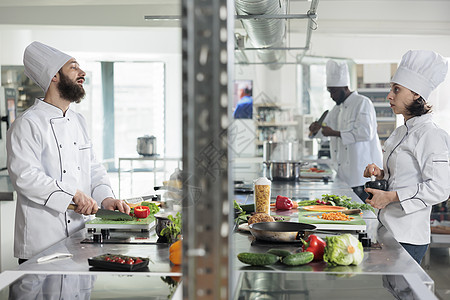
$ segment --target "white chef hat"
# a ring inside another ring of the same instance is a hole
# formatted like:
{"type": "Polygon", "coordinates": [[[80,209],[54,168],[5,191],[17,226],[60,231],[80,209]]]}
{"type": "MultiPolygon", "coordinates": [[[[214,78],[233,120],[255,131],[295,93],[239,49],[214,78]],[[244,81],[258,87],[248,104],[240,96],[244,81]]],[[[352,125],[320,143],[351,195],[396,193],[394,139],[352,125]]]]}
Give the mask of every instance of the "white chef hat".
{"type": "Polygon", "coordinates": [[[25,50],[23,60],[25,71],[25,75],[32,80],[46,93],[49,87],[51,80],[64,64],[72,58],[72,57],[54,48],[36,41],[30,44],[25,50]]]}
{"type": "Polygon", "coordinates": [[[448,63],[442,56],[432,51],[426,50],[411,50],[404,54],[396,72],[390,82],[399,84],[413,91],[421,96],[426,100],[430,94],[438,85],[444,81],[448,70],[448,63]]]}
{"type": "Polygon", "coordinates": [[[343,87],[348,86],[350,85],[350,81],[348,67],[346,63],[345,62],[339,63],[335,61],[331,60],[329,60],[326,65],[327,84],[326,82],[327,87],[343,87]]]}

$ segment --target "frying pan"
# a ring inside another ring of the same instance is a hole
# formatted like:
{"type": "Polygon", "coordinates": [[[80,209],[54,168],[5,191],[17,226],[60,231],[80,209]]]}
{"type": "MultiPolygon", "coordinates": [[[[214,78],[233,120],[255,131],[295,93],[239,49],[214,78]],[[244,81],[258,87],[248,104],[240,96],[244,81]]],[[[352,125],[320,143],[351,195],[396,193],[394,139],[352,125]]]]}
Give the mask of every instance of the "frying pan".
{"type": "Polygon", "coordinates": [[[305,231],[310,230],[315,230],[316,226],[309,224],[294,222],[263,222],[261,223],[254,223],[249,226],[250,231],[253,236],[258,240],[273,242],[298,242],[303,235],[305,231]]]}

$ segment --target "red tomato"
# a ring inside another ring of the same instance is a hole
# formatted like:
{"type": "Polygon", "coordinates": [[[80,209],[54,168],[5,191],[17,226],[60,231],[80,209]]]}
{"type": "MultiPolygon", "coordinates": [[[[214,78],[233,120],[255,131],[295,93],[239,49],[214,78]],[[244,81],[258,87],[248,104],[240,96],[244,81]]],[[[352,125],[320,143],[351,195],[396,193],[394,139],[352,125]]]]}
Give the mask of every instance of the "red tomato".
{"type": "Polygon", "coordinates": [[[128,258],[126,261],[126,264],[133,265],[134,264],[134,260],[132,258],[128,258]]]}

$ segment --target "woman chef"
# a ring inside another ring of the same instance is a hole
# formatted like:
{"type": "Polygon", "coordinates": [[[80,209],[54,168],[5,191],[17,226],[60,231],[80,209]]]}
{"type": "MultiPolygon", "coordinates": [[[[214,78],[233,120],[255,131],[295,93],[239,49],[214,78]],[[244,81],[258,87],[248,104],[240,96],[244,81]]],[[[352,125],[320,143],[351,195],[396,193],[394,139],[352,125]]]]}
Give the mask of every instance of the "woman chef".
{"type": "Polygon", "coordinates": [[[85,215],[96,213],[100,205],[107,209],[117,209],[128,214],[129,208],[123,201],[115,199],[106,171],[94,156],[88,134],[85,119],[79,114],[68,108],[72,102],[78,102],[86,95],[83,86],[85,75],[74,58],[53,48],[38,42],[33,42],[25,49],[24,56],[25,74],[44,90],[45,95],[44,99],[39,99],[12,124],[7,136],[7,161],[9,174],[17,195],[14,249],[14,255],[19,258],[20,263],[84,227],[85,215]],[[67,207],[72,202],[77,205],[76,211],[67,211],[67,207]]]}
{"type": "Polygon", "coordinates": [[[387,97],[394,113],[403,115],[405,123],[394,131],[383,146],[383,170],[374,164],[369,164],[364,171],[364,176],[369,177],[373,174],[378,179],[387,179],[389,188],[388,192],[367,188],[366,192],[373,193],[373,199],[365,201],[379,210],[379,221],[392,233],[394,237],[418,263],[420,263],[430,243],[430,217],[432,206],[448,199],[450,194],[450,168],[449,161],[450,139],[448,134],[432,122],[431,107],[426,101],[431,92],[444,80],[448,69],[448,64],[440,55],[431,51],[416,50],[408,52],[404,55],[397,71],[391,81],[391,89],[387,97]]]}

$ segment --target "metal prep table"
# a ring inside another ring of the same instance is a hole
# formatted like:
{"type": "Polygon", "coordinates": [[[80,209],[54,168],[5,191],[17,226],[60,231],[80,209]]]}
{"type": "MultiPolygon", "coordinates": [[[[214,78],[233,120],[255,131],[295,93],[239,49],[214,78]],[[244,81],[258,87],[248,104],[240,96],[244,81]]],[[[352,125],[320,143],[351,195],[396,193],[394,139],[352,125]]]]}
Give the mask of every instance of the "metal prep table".
{"type": "MultiPolygon", "coordinates": [[[[263,272],[334,272],[348,274],[381,274],[385,275],[406,274],[413,274],[432,292],[434,292],[434,282],[415,260],[410,256],[384,227],[381,227],[374,213],[370,211],[364,211],[363,218],[366,222],[367,226],[366,232],[373,242],[377,242],[381,245],[381,249],[375,249],[365,250],[365,257],[362,263],[358,266],[336,267],[328,266],[325,262],[316,263],[314,262],[307,265],[294,268],[295,271],[290,267],[278,264],[273,268],[266,268],[250,267],[237,260],[236,255],[241,252],[251,252],[260,253],[265,252],[271,248],[280,247],[287,250],[294,251],[298,249],[301,245],[297,243],[291,244],[272,244],[255,241],[250,233],[236,232],[233,236],[233,240],[235,263],[236,268],[241,275],[248,271],[263,272]]],[[[312,182],[308,181],[290,182],[272,182],[271,201],[275,201],[275,199],[278,194],[298,200],[320,198],[322,194],[330,194],[343,195],[351,197],[353,201],[363,203],[357,195],[341,181],[335,177],[332,182],[325,183],[318,181],[312,182]]],[[[253,194],[248,195],[237,195],[236,200],[241,203],[253,203],[253,194]]],[[[298,218],[298,214],[295,210],[294,212],[288,212],[291,221],[298,218]]]]}
{"type": "MultiPolygon", "coordinates": [[[[134,237],[133,241],[148,237],[149,244],[135,244],[81,243],[83,241],[92,237],[92,233],[88,233],[85,228],[40,253],[19,266],[16,270],[6,271],[0,274],[0,299],[6,299],[2,296],[9,295],[8,286],[12,284],[19,285],[21,280],[30,284],[35,288],[38,295],[51,298],[55,293],[59,293],[72,296],[66,299],[75,299],[75,293],[82,299],[127,299],[137,298],[156,299],[181,299],[181,285],[174,285],[173,278],[182,278],[181,267],[171,265],[169,259],[169,243],[158,243],[155,231],[146,232],[136,231],[111,231],[111,236],[117,236],[124,235],[134,237]],[[150,261],[148,267],[135,272],[113,271],[107,271],[91,268],[88,264],[88,258],[108,253],[131,256],[148,257],[150,261]],[[37,262],[37,258],[58,252],[63,253],[71,253],[74,257],[61,259],[57,259],[42,263],[37,262]],[[54,285],[46,289],[46,285],[54,285]],[[83,294],[84,289],[88,298],[83,294]],[[74,290],[73,285],[79,289],[74,290]]],[[[27,299],[29,291],[27,289],[23,299],[27,299]]]]}
{"type": "MultiPolygon", "coordinates": [[[[273,247],[273,244],[252,244],[252,236],[247,233],[234,233],[230,241],[230,256],[233,260],[233,278],[238,280],[242,274],[250,272],[261,274],[286,274],[281,277],[295,274],[299,274],[308,280],[316,277],[318,271],[322,274],[335,274],[339,277],[391,275],[393,276],[404,275],[427,286],[429,291],[434,291],[434,282],[425,272],[394,239],[391,234],[383,228],[379,229],[377,220],[373,212],[365,212],[362,217],[366,220],[368,236],[381,244],[382,249],[368,250],[362,263],[357,266],[350,266],[342,268],[329,266],[325,263],[311,263],[293,270],[278,264],[272,268],[258,268],[245,266],[237,260],[236,254],[240,252],[264,252],[273,247]]],[[[0,289],[5,286],[1,283],[11,282],[9,278],[25,273],[38,274],[83,274],[103,276],[105,272],[91,271],[88,262],[88,258],[107,253],[147,257],[151,260],[148,269],[138,273],[114,272],[107,272],[109,274],[116,274],[122,276],[155,276],[159,277],[182,276],[181,270],[171,268],[168,257],[168,244],[163,243],[143,244],[97,244],[93,243],[81,244],[82,241],[91,235],[84,229],[45,250],[21,265],[14,271],[8,271],[1,274],[0,279],[0,289]],[[73,254],[72,258],[51,261],[46,263],[37,263],[37,258],[56,252],[68,252],[73,254]]],[[[287,195],[291,197],[306,198],[312,199],[326,193],[351,196],[356,201],[360,201],[351,189],[344,187],[337,179],[333,185],[314,182],[310,183],[302,182],[274,182],[272,186],[272,197],[276,197],[276,194],[287,195]]],[[[287,244],[282,247],[291,250],[297,249],[300,245],[292,244],[287,244]]],[[[239,200],[252,201],[252,195],[235,195],[243,197],[239,200]]],[[[147,235],[156,235],[152,229],[147,235]]],[[[350,287],[348,296],[353,295],[350,287]]]]}

